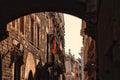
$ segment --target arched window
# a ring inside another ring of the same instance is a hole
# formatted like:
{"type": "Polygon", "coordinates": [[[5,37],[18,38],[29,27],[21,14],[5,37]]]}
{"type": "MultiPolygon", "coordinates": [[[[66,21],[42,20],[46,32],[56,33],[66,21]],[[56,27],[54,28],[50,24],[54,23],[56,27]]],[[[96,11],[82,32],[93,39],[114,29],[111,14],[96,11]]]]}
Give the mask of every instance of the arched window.
{"type": "Polygon", "coordinates": [[[20,31],[23,35],[24,33],[24,17],[20,18],[20,31]]]}
{"type": "Polygon", "coordinates": [[[34,21],[32,17],[31,19],[31,42],[33,45],[34,37],[34,21]]]}

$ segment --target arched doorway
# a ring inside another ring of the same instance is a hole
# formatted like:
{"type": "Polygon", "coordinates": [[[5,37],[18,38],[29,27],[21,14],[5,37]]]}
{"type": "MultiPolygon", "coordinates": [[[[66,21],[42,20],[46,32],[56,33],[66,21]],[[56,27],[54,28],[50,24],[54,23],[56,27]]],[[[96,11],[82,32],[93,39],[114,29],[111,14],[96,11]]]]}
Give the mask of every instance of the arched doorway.
{"type": "Polygon", "coordinates": [[[27,55],[26,62],[25,66],[26,64],[25,69],[25,79],[28,79],[30,77],[28,76],[32,74],[33,78],[34,77],[35,69],[36,68],[35,65],[34,57],[33,57],[32,53],[28,53],[27,55]]]}

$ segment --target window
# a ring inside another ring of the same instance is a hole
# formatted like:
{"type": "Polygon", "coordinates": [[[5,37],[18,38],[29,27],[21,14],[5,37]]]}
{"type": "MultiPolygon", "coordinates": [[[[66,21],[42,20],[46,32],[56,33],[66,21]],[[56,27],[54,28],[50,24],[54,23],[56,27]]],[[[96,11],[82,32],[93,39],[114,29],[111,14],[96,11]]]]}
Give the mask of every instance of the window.
{"type": "Polygon", "coordinates": [[[15,21],[16,20],[12,21],[12,26],[15,27],[15,21]]]}
{"type": "Polygon", "coordinates": [[[23,16],[20,20],[20,31],[23,35],[24,33],[24,18],[23,16]]]}
{"type": "Polygon", "coordinates": [[[39,49],[39,41],[40,37],[39,32],[40,31],[39,28],[40,27],[38,23],[37,26],[37,43],[38,41],[37,46],[39,49]]]}
{"type": "Polygon", "coordinates": [[[34,21],[31,17],[31,41],[33,45],[34,37],[34,21]]]}

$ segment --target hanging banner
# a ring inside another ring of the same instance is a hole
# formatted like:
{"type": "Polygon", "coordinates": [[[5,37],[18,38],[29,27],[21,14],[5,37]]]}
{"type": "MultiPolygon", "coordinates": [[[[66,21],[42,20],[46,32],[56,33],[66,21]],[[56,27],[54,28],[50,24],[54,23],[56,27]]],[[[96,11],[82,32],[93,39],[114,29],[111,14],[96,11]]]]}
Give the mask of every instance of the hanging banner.
{"type": "Polygon", "coordinates": [[[53,42],[53,46],[52,53],[55,54],[57,50],[57,48],[56,38],[55,36],[53,42]]]}

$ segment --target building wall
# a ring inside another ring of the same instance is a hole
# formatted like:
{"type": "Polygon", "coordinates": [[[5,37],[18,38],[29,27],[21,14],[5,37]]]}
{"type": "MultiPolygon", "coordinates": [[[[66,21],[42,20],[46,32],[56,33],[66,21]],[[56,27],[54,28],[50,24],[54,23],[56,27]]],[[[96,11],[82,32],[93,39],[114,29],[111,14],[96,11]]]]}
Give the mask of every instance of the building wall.
{"type": "MultiPolygon", "coordinates": [[[[32,71],[32,76],[34,77],[36,70],[36,66],[37,66],[39,61],[41,60],[43,66],[47,61],[47,41],[47,34],[53,33],[54,23],[52,23],[54,18],[51,14],[50,16],[50,12],[44,12],[42,13],[36,13],[24,16],[15,20],[11,22],[7,25],[7,29],[9,33],[9,37],[4,40],[0,42],[0,50],[2,67],[1,70],[2,80],[27,80],[29,77],[30,71],[32,71]],[[16,78],[15,79],[15,74],[18,77],[16,78]],[[19,43],[20,45],[18,49],[18,47],[19,43]],[[13,58],[14,60],[11,59],[13,58]],[[18,55],[19,57],[17,57],[18,55]],[[20,57],[20,59],[18,58],[20,57]]],[[[63,21],[63,15],[62,17],[58,17],[58,19],[62,19],[63,21]]],[[[64,26],[62,22],[61,24],[62,28],[64,26]]],[[[59,13],[51,13],[56,15],[59,13]]],[[[64,46],[63,49],[64,51],[64,46]]],[[[60,15],[62,15],[61,13],[60,15]]],[[[62,37],[64,37],[63,35],[62,37]]]]}
{"type": "Polygon", "coordinates": [[[51,13],[49,15],[53,16],[49,18],[51,19],[49,20],[53,20],[48,22],[50,22],[50,31],[47,32],[49,32],[48,37],[48,56],[49,54],[48,59],[48,63],[53,64],[55,64],[50,67],[49,66],[50,73],[51,71],[52,80],[58,80],[56,79],[60,80],[64,80],[64,74],[61,73],[64,73],[64,50],[65,52],[64,47],[64,20],[63,16],[64,18],[63,14],[57,13],[59,14],[55,14],[51,13]],[[51,25],[55,26],[51,28],[51,25]],[[59,68],[57,67],[58,65],[59,67],[59,68]]]}
{"type": "Polygon", "coordinates": [[[82,68],[83,66],[82,72],[83,70],[82,76],[82,80],[96,80],[96,45],[95,40],[90,37],[87,35],[86,35],[84,31],[86,27],[87,26],[85,21],[82,21],[82,29],[81,34],[83,37],[83,44],[84,48],[83,46],[82,56],[83,60],[82,58],[82,68]]]}
{"type": "Polygon", "coordinates": [[[74,78],[74,69],[73,71],[74,64],[73,66],[74,61],[73,58],[72,60],[73,56],[69,51],[69,54],[65,54],[65,65],[66,73],[65,71],[66,80],[73,80],[74,78]]]}
{"type": "Polygon", "coordinates": [[[66,80],[81,80],[81,64],[78,59],[75,59],[73,55],[69,52],[69,54],[65,54],[65,67],[66,71],[65,73],[66,77],[66,80]]]}

